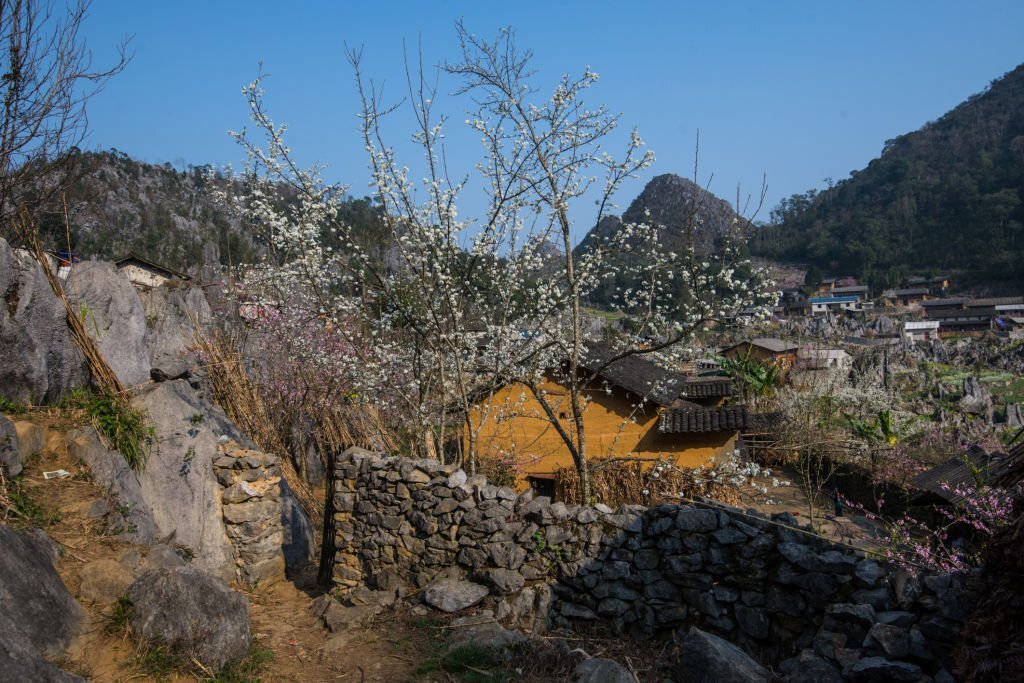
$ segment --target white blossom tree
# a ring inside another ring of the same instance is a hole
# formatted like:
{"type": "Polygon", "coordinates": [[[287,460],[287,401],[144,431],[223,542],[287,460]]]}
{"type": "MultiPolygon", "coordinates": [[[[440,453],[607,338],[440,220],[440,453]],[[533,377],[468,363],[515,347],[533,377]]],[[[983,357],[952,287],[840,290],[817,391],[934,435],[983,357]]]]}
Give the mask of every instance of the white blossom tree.
{"type": "Polygon", "coordinates": [[[577,466],[583,500],[591,500],[588,451],[584,422],[588,388],[604,367],[632,355],[665,353],[697,330],[742,308],[769,304],[765,277],[740,256],[741,220],[716,253],[699,253],[693,242],[698,206],[691,213],[685,249],[674,252],[661,248],[664,226],[629,223],[582,253],[573,253],[575,226],[597,226],[624,183],[654,162],[635,128],[622,139],[618,157],[606,150],[617,138],[620,118],[603,107],[589,108],[583,99],[599,78],[589,68],[577,77],[563,76],[547,99],[539,99],[529,52],[517,49],[512,30],[502,30],[494,41],[481,40],[457,24],[462,57],[428,74],[421,59],[406,71],[408,96],[403,103],[417,122],[412,138],[422,151],[422,177],[416,178],[387,142],[385,120],[401,106],[389,106],[364,72],[361,52],[348,52],[362,104],[360,129],[381,219],[384,257],[374,256],[353,227],[336,219],[343,189],[324,184],[319,169],[299,169],[284,141],[285,127],[275,125],[265,113],[261,79],[244,89],[262,142],[243,131],[236,136],[247,151],[246,192],[234,201],[266,235],[271,257],[249,277],[250,287],[275,289],[286,318],[318,319],[343,338],[349,353],[335,353],[324,363],[349,380],[352,394],[402,415],[410,452],[433,455],[459,431],[460,457],[469,469],[476,468],[479,435],[496,388],[521,382],[538,402],[577,466]],[[618,339],[599,365],[584,362],[589,348],[583,306],[589,294],[622,265],[630,254],[638,286],[619,292],[612,307],[631,317],[639,334],[618,339]],[[455,81],[455,98],[471,103],[466,123],[479,137],[484,150],[477,167],[453,174],[446,151],[446,116],[435,112],[441,78],[455,81]],[[486,189],[486,208],[476,217],[463,216],[457,209],[464,191],[475,183],[486,189]],[[568,388],[566,421],[540,385],[547,376],[568,388]],[[333,231],[344,247],[334,252],[324,246],[324,230],[333,231]],[[558,246],[557,261],[550,258],[551,245],[558,246]],[[596,194],[595,211],[586,208],[596,194]]]}

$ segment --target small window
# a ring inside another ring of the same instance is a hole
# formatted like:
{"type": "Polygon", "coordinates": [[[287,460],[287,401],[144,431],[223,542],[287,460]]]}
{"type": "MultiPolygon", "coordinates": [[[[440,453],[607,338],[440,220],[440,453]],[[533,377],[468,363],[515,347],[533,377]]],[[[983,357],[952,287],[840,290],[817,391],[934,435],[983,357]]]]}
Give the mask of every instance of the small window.
{"type": "Polygon", "coordinates": [[[545,496],[553,499],[555,495],[555,480],[546,478],[536,477],[528,477],[527,480],[531,489],[536,496],[545,496]]]}
{"type": "Polygon", "coordinates": [[[559,415],[559,419],[563,419],[564,420],[569,418],[569,414],[565,411],[560,411],[558,417],[559,415]]]}

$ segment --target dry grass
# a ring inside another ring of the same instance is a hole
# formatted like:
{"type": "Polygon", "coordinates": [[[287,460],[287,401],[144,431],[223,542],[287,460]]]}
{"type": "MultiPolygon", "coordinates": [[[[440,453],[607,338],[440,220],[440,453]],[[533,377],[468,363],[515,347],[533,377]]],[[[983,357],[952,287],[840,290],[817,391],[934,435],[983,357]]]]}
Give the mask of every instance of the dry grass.
{"type": "MultiPolygon", "coordinates": [[[[625,504],[654,505],[679,502],[681,498],[707,497],[729,504],[738,504],[740,494],[734,487],[710,481],[710,467],[692,468],[679,468],[667,460],[637,460],[607,459],[590,461],[592,488],[597,501],[613,507],[625,504]]],[[[557,497],[568,504],[579,504],[579,474],[574,466],[559,468],[556,474],[557,484],[557,497]]]]}
{"type": "Polygon", "coordinates": [[[1016,504],[1017,520],[996,533],[983,553],[983,571],[974,587],[975,593],[979,598],[961,633],[954,655],[956,673],[962,681],[1024,681],[1024,588],[1020,579],[1024,572],[1024,498],[1018,497],[1016,504]]]}
{"type": "Polygon", "coordinates": [[[82,353],[88,365],[93,382],[102,393],[118,397],[122,401],[127,403],[125,388],[104,358],[93,339],[88,335],[83,322],[67,298],[62,284],[50,266],[49,260],[38,239],[38,228],[25,207],[21,207],[14,226],[24,237],[31,248],[35,259],[43,271],[54,293],[64,305],[67,323],[75,344],[82,353]]]}
{"type": "Polygon", "coordinates": [[[204,361],[210,380],[215,400],[238,426],[264,450],[281,456],[283,477],[296,496],[301,506],[316,529],[322,527],[324,520],[324,507],[301,478],[288,454],[286,443],[279,429],[279,424],[272,420],[259,392],[246,370],[241,355],[237,352],[231,339],[224,332],[205,333],[201,325],[193,324],[194,348],[204,361]]]}

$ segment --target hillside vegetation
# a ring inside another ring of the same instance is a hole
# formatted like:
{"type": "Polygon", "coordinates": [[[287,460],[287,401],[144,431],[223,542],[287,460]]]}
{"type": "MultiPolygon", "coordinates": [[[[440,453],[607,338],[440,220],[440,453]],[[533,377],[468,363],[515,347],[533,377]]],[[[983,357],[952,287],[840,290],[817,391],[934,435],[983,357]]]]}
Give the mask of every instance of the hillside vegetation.
{"type": "Polygon", "coordinates": [[[760,231],[751,248],[757,255],[811,263],[828,272],[856,275],[878,287],[898,284],[907,274],[949,271],[969,276],[967,280],[1019,285],[1024,276],[1024,200],[1024,65],[1020,65],[948,113],[918,130],[885,142],[882,153],[864,169],[822,191],[813,190],[784,199],[772,213],[772,223],[760,231]]]}
{"type": "MultiPolygon", "coordinates": [[[[78,153],[74,159],[74,180],[66,190],[67,222],[60,196],[50,202],[40,214],[40,225],[44,246],[57,250],[71,249],[87,259],[115,260],[131,253],[175,269],[190,271],[210,260],[227,266],[252,263],[267,252],[267,236],[260,234],[260,226],[246,225],[235,212],[217,197],[217,191],[229,189],[229,180],[209,166],[190,166],[180,170],[169,164],[150,164],[136,160],[117,150],[78,153]]],[[[371,241],[378,214],[369,199],[347,199],[342,206],[343,219],[355,226],[362,241],[371,241]]],[[[324,230],[324,242],[335,247],[339,246],[330,231],[324,230]]]]}

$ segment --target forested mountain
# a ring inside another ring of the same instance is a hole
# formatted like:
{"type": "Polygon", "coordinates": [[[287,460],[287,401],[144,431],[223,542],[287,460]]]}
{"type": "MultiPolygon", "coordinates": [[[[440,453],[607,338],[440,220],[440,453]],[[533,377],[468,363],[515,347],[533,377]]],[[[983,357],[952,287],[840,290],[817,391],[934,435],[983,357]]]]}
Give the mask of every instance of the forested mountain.
{"type": "Polygon", "coordinates": [[[778,259],[808,262],[828,272],[857,275],[878,287],[898,284],[907,274],[946,271],[963,274],[969,282],[1024,281],[1024,95],[1024,65],[1020,65],[939,119],[914,132],[886,141],[881,154],[864,169],[820,192],[813,190],[783,200],[772,213],[772,224],[759,230],[751,248],[754,253],[778,259]]]}

